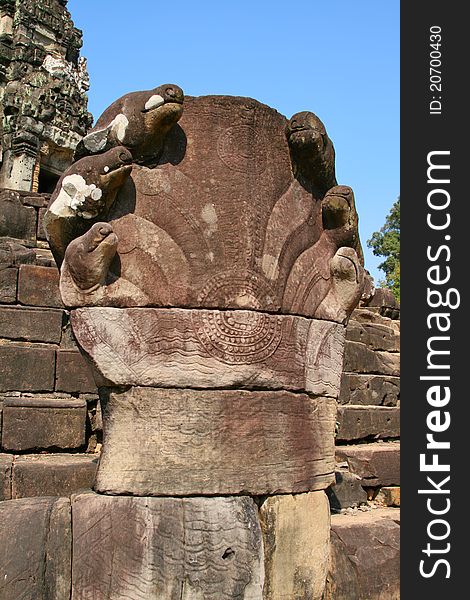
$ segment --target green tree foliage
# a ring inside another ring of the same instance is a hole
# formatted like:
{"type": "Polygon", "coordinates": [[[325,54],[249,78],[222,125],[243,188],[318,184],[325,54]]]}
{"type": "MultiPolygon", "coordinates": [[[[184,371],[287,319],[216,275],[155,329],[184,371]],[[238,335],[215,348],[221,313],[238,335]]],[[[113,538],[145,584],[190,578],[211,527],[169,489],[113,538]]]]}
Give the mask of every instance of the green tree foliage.
{"type": "Polygon", "coordinates": [[[385,257],[385,260],[378,266],[385,274],[385,280],[379,283],[391,289],[397,299],[400,300],[400,199],[398,198],[392,207],[386,219],[385,225],[377,232],[373,233],[371,239],[367,241],[367,245],[372,249],[375,256],[385,257]]]}

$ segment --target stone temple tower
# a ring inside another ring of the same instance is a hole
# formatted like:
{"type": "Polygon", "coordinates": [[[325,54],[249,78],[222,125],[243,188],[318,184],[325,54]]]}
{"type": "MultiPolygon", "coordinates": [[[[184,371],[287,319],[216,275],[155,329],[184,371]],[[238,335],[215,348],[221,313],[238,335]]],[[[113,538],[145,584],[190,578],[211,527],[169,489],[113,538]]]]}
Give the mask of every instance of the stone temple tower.
{"type": "Polygon", "coordinates": [[[85,59],[79,55],[82,44],[82,32],[75,28],[66,6],[68,0],[0,0],[0,187],[24,191],[51,192],[59,177],[72,162],[72,157],[76,146],[91,124],[92,118],[88,112],[86,92],[89,86],[85,59]]]}

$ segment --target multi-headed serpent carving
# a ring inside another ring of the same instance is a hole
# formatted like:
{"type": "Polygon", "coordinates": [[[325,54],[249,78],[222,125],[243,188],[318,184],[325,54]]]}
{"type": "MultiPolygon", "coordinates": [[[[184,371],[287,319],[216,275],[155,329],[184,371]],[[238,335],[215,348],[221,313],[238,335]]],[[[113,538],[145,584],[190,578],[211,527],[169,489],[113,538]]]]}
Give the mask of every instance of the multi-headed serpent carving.
{"type": "Polygon", "coordinates": [[[175,85],[164,85],[147,92],[129,93],[108,108],[80,146],[77,155],[91,154],[78,160],[62,178],[52,198],[45,224],[56,259],[62,263],[66,248],[75,237],[84,237],[70,246],[64,263],[61,288],[68,306],[160,306],[251,309],[344,321],[358,300],[362,284],[362,253],[359,242],[354,198],[351,188],[336,185],[333,146],[321,121],[311,112],[296,113],[289,121],[265,105],[247,98],[213,97],[188,98],[183,106],[183,92],[175,85]],[[86,232],[91,228],[108,233],[98,246],[95,237],[86,232]],[[337,266],[341,256],[349,259],[339,271],[337,266]],[[325,309],[325,299],[337,307],[333,310],[325,309]],[[117,243],[108,243],[117,235],[117,243]]]}

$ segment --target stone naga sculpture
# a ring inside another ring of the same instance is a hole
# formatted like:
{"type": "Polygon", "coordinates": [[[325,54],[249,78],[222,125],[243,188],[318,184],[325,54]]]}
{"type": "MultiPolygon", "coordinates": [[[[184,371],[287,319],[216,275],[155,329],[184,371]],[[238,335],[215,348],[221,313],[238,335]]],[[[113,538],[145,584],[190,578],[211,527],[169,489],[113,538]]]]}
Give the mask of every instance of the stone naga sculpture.
{"type": "Polygon", "coordinates": [[[322,598],[328,553],[329,515],[324,489],[334,480],[334,432],[344,344],[344,325],[361,296],[364,278],[353,191],[335,181],[334,148],[322,122],[311,112],[296,113],[289,121],[271,108],[249,98],[214,96],[186,98],[178,86],[168,85],[124,96],[108,108],[77,150],[77,161],[63,177],[51,199],[46,224],[50,243],[61,269],[60,287],[78,342],[107,383],[101,392],[105,438],[95,488],[101,495],[82,496],[72,505],[73,531],[81,533],[74,543],[73,600],[84,599],[91,588],[96,597],[229,599],[322,598]],[[125,565],[125,577],[106,567],[106,557],[130,551],[133,560],[125,565]],[[116,538],[107,534],[115,516],[130,526],[116,538]],[[103,535],[99,550],[89,552],[90,539],[103,535]],[[148,520],[157,519],[161,527],[144,532],[148,520]],[[252,498],[264,498],[260,511],[252,498]]]}
{"type": "MultiPolygon", "coordinates": [[[[129,94],[112,105],[83,142],[83,148],[103,148],[104,154],[80,159],[65,174],[52,198],[46,225],[54,254],[60,262],[73,235],[84,234],[84,229],[105,218],[121,241],[117,247],[118,259],[102,261],[111,271],[100,276],[104,289],[94,289],[61,285],[69,306],[100,305],[123,306],[217,306],[220,301],[229,307],[264,308],[313,316],[335,280],[328,266],[333,256],[342,246],[354,248],[362,264],[362,255],[357,230],[357,218],[352,191],[344,186],[336,186],[334,171],[334,149],[320,120],[310,112],[298,113],[287,123],[278,113],[268,114],[268,126],[259,131],[250,125],[228,126],[219,138],[208,141],[213,131],[189,131],[175,130],[167,137],[171,115],[174,124],[181,115],[182,104],[164,103],[150,111],[156,115],[163,109],[165,118],[154,117],[152,123],[161,126],[149,134],[144,107],[163,97],[154,93],[162,88],[180,90],[175,86],[161,86],[152,91],[129,94]],[[96,165],[109,162],[107,153],[118,152],[124,159],[126,149],[119,146],[107,151],[108,145],[128,141],[134,167],[130,180],[123,185],[131,167],[121,168],[119,201],[115,203],[116,187],[94,184],[95,179],[82,175],[90,160],[96,165]],[[209,288],[216,287],[229,293],[229,272],[237,271],[235,278],[261,287],[269,302],[265,303],[259,294],[217,299],[214,305],[209,288]],[[73,194],[65,212],[60,207],[68,197],[67,185],[77,195],[71,181],[74,170],[91,190],[88,201],[73,209],[73,194]],[[137,164],[147,152],[151,154],[150,166],[162,153],[167,138],[166,154],[152,171],[137,164]],[[118,136],[115,130],[116,114],[127,121],[126,134],[118,136]],[[259,191],[242,189],[248,179],[245,174],[259,179],[259,191]],[[188,132],[192,143],[206,145],[195,158],[192,148],[185,149],[188,132]],[[238,196],[224,185],[220,175],[238,187],[238,196]],[[310,291],[299,296],[299,276],[310,291]],[[194,179],[193,170],[202,168],[208,175],[194,179]],[[211,200],[219,195],[225,199],[221,208],[211,200]],[[214,167],[228,172],[209,176],[214,167]],[[277,146],[275,158],[265,150],[277,146]],[[101,143],[91,143],[97,133],[101,143]],[[146,142],[146,134],[153,140],[154,146],[146,142]],[[134,290],[134,299],[129,301],[129,290],[134,290]],[[219,221],[223,214],[228,227],[219,221]],[[100,195],[99,202],[93,200],[93,194],[100,195]],[[269,202],[259,194],[269,194],[269,202]],[[194,198],[193,204],[181,199],[194,198]],[[137,114],[136,122],[127,120],[137,114]],[[235,221],[241,213],[242,222],[235,221]]],[[[362,273],[352,261],[349,291],[337,301],[343,304],[343,322],[357,301],[362,273]]],[[[189,109],[198,113],[205,99],[190,99],[189,109]]],[[[244,101],[230,100],[243,119],[244,101]]],[[[229,101],[214,97],[214,105],[229,101]]],[[[252,105],[262,115],[267,109],[252,105]]],[[[85,236],[81,246],[85,248],[90,238],[85,236]]],[[[74,261],[71,250],[68,256],[69,265],[74,261]]],[[[203,108],[199,120],[207,119],[203,108]]]]}

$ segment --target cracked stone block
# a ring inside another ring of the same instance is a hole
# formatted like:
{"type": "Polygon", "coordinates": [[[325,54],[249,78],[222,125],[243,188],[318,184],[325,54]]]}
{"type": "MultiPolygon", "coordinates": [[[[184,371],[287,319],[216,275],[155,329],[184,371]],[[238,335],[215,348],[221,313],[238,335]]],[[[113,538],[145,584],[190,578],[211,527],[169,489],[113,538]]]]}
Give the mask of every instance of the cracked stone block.
{"type": "Polygon", "coordinates": [[[400,333],[393,328],[385,325],[374,323],[361,323],[357,321],[350,320],[346,329],[346,340],[363,343],[369,348],[373,350],[396,352],[400,352],[400,333]]]}
{"type": "Polygon", "coordinates": [[[65,449],[76,449],[85,444],[85,425],[87,410],[85,401],[80,399],[67,399],[31,398],[24,397],[20,398],[8,398],[4,399],[2,438],[2,448],[12,451],[22,451],[34,449],[60,448],[65,449]]]}
{"type": "Polygon", "coordinates": [[[82,490],[92,489],[96,472],[98,459],[96,455],[60,454],[52,454],[50,455],[28,455],[16,457],[12,472],[12,498],[18,498],[44,496],[69,496],[82,490]]]}
{"type": "Polygon", "coordinates": [[[361,512],[351,515],[331,515],[331,548],[330,561],[324,600],[400,600],[400,531],[398,509],[378,509],[367,512],[361,512]]]}
{"type": "Polygon", "coordinates": [[[148,498],[102,496],[90,493],[72,497],[73,545],[73,565],[72,600],[87,600],[91,598],[138,600],[154,598],[200,598],[206,600],[261,600],[263,584],[263,546],[257,506],[249,497],[197,498],[148,498]]]}
{"type": "Polygon", "coordinates": [[[388,376],[380,375],[349,373],[342,373],[340,394],[338,400],[339,404],[390,406],[397,406],[400,402],[400,378],[388,376]]]}
{"type": "Polygon", "coordinates": [[[39,207],[38,217],[37,238],[40,240],[47,240],[46,233],[44,227],[44,216],[46,212],[47,209],[45,207],[41,207],[40,209],[39,207]]]}
{"type": "Polygon", "coordinates": [[[336,446],[336,458],[337,462],[347,461],[348,465],[350,471],[360,477],[364,487],[390,486],[400,484],[400,445],[398,442],[382,443],[379,442],[367,444],[346,446],[336,446]]]}
{"type": "Polygon", "coordinates": [[[48,267],[33,265],[21,265],[19,269],[18,288],[18,301],[22,304],[34,306],[43,306],[57,308],[62,308],[63,306],[59,291],[59,273],[57,267],[48,267]]]}
{"type": "Polygon", "coordinates": [[[400,409],[396,407],[368,406],[361,406],[347,405],[338,407],[337,420],[340,424],[335,441],[352,441],[370,438],[378,439],[397,438],[400,436],[400,409]]]}
{"type": "Polygon", "coordinates": [[[398,320],[383,316],[380,314],[380,310],[376,307],[368,307],[366,308],[357,308],[354,310],[351,318],[355,321],[365,324],[376,324],[381,325],[392,328],[398,333],[400,332],[400,321],[398,320]]]}
{"type": "Polygon", "coordinates": [[[335,401],[327,398],[312,398],[305,394],[295,394],[283,391],[191,390],[134,387],[127,390],[111,390],[101,396],[104,434],[103,449],[95,489],[102,493],[168,496],[175,495],[208,495],[249,493],[255,495],[300,492],[326,488],[332,481],[334,470],[334,445],[335,401]]]}
{"type": "Polygon", "coordinates": [[[329,553],[330,521],[328,500],[323,490],[304,494],[276,496],[267,498],[262,505],[260,511],[261,528],[263,532],[265,563],[265,580],[263,594],[263,600],[301,599],[318,600],[322,598],[326,581],[329,553]]]}
{"type": "Polygon", "coordinates": [[[376,351],[372,350],[360,342],[346,341],[343,370],[346,372],[377,374],[387,375],[396,377],[400,377],[400,354],[383,351],[376,351]]]}
{"type": "Polygon", "coordinates": [[[23,264],[36,264],[36,249],[31,248],[26,246],[27,242],[23,240],[20,241],[11,237],[0,237],[0,264],[4,267],[18,267],[23,264]]]}
{"type": "Polygon", "coordinates": [[[75,352],[79,351],[78,346],[72,331],[70,322],[68,316],[67,317],[66,321],[63,327],[62,335],[60,345],[60,350],[74,350],[75,352]]]}
{"type": "Polygon", "coordinates": [[[53,391],[54,387],[55,361],[55,351],[53,347],[29,346],[11,343],[10,344],[0,345],[0,391],[15,391],[46,392],[53,391]]]}
{"type": "Polygon", "coordinates": [[[35,208],[23,205],[21,201],[18,193],[10,190],[4,190],[0,195],[0,237],[8,237],[35,243],[36,237],[37,215],[35,208]]]}
{"type": "Polygon", "coordinates": [[[32,599],[37,600],[69,600],[71,583],[71,516],[69,499],[59,498],[37,498],[33,499],[10,500],[0,503],[0,597],[4,600],[32,599]]]}
{"type": "Polygon", "coordinates": [[[34,193],[32,192],[27,195],[23,195],[22,201],[24,205],[32,206],[38,208],[46,208],[50,198],[50,194],[44,193],[34,193]]]}
{"type": "Polygon", "coordinates": [[[0,303],[11,304],[16,302],[17,289],[18,269],[13,267],[3,268],[0,264],[0,303]]]}
{"type": "Polygon", "coordinates": [[[32,341],[48,343],[59,343],[61,338],[63,314],[63,310],[22,307],[0,307],[0,337],[11,339],[32,341]]]}
{"type": "Polygon", "coordinates": [[[78,350],[74,351],[60,348],[57,352],[56,381],[55,390],[70,393],[97,393],[97,388],[90,363],[86,360],[78,350]]]}
{"type": "Polygon", "coordinates": [[[11,476],[13,460],[13,455],[9,454],[0,454],[0,501],[8,500],[11,499],[11,476]]]}

